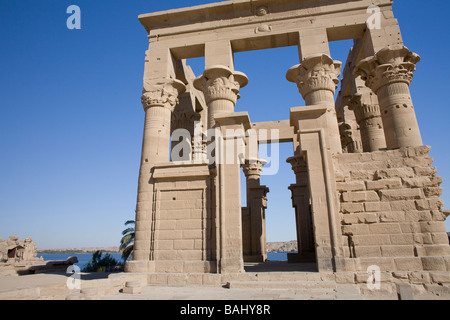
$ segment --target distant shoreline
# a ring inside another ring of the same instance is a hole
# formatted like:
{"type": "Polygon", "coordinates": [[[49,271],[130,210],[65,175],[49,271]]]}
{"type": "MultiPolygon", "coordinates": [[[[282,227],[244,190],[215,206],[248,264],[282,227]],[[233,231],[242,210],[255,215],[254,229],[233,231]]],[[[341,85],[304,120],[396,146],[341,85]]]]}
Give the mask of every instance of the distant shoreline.
{"type": "Polygon", "coordinates": [[[47,249],[37,249],[37,254],[84,254],[95,253],[95,252],[100,250],[104,253],[120,253],[119,248],[120,247],[87,247],[85,248],[69,248],[47,249]]]}
{"type": "MultiPolygon", "coordinates": [[[[71,248],[49,249],[37,249],[37,254],[86,254],[93,253],[100,250],[104,253],[120,253],[119,247],[86,247],[84,248],[71,248]]],[[[297,251],[297,241],[286,241],[284,242],[268,242],[266,248],[267,246],[267,252],[274,252],[272,253],[281,252],[293,252],[297,251]]]]}

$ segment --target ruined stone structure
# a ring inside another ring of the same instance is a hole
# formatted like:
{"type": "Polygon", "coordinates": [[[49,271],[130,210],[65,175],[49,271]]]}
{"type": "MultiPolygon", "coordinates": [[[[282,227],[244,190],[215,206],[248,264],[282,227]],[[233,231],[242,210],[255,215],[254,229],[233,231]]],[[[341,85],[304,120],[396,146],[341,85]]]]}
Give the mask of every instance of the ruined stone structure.
{"type": "Polygon", "coordinates": [[[6,240],[0,239],[0,261],[23,262],[40,260],[36,257],[37,255],[37,246],[35,242],[29,237],[24,240],[19,240],[18,235],[13,235],[6,240]]]}
{"type": "Polygon", "coordinates": [[[260,183],[260,174],[265,161],[258,158],[257,143],[293,142],[292,158],[286,159],[291,165],[297,182],[289,187],[295,212],[299,253],[288,256],[291,262],[314,262],[318,273],[366,272],[368,267],[374,265],[408,282],[408,272],[442,272],[449,279],[450,249],[444,223],[445,218],[439,178],[429,156],[430,148],[423,145],[409,89],[419,56],[408,49],[403,42],[398,23],[393,14],[391,0],[369,0],[331,0],[327,1],[299,0],[235,0],[142,15],[138,18],[148,33],[149,48],[146,53],[142,101],[145,113],[145,121],[136,215],[136,234],[133,258],[126,266],[128,272],[217,274],[224,275],[244,273],[244,261],[265,261],[265,209],[270,200],[269,189],[260,183]],[[297,45],[300,59],[286,73],[286,85],[298,90],[306,106],[290,107],[290,118],[283,121],[252,123],[248,112],[234,112],[241,90],[251,81],[234,64],[232,53],[297,45]],[[354,44],[344,65],[331,57],[328,42],[353,38],[354,44]],[[186,62],[186,58],[205,57],[205,73],[196,77],[186,62]],[[240,170],[245,171],[248,208],[241,208],[240,170]],[[211,161],[213,146],[216,153],[235,161],[211,161]],[[262,129],[277,129],[278,137],[259,135],[262,129]],[[221,139],[211,139],[210,132],[220,133],[221,139]],[[341,92],[336,92],[342,73],[341,92]]]}

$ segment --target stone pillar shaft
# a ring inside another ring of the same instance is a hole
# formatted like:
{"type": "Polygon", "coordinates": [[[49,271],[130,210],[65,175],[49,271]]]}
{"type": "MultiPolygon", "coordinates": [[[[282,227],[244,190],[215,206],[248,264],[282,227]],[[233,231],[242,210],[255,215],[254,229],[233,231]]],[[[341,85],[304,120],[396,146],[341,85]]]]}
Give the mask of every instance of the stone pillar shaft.
{"type": "Polygon", "coordinates": [[[354,73],[360,76],[366,82],[366,86],[371,88],[377,95],[388,149],[395,149],[403,147],[414,147],[423,145],[414,109],[409,90],[409,86],[412,80],[416,63],[420,61],[420,57],[402,45],[394,45],[381,50],[373,56],[365,59],[360,62],[355,69],[354,73]]]}
{"type": "Polygon", "coordinates": [[[291,164],[296,177],[296,184],[290,186],[289,188],[292,193],[292,204],[295,209],[296,227],[297,233],[298,255],[291,255],[287,258],[293,262],[307,259],[311,259],[311,261],[315,261],[314,252],[315,252],[312,220],[310,208],[309,179],[307,166],[303,159],[303,156],[298,155],[287,159],[287,162],[291,164]]]}
{"type": "Polygon", "coordinates": [[[266,247],[265,216],[266,200],[266,195],[269,190],[266,186],[260,186],[260,177],[262,169],[266,161],[258,159],[259,160],[251,161],[247,160],[242,166],[246,177],[247,191],[247,207],[249,211],[250,221],[248,230],[243,230],[243,233],[248,233],[250,244],[244,244],[244,247],[250,248],[250,257],[243,257],[248,261],[254,261],[259,262],[267,260],[266,247]]]}
{"type": "Polygon", "coordinates": [[[318,105],[323,105],[327,107],[327,125],[329,148],[334,153],[342,153],[342,148],[340,138],[334,98],[335,91],[339,82],[338,77],[340,74],[341,62],[332,60],[327,54],[318,54],[307,58],[299,65],[290,68],[286,75],[288,81],[296,83],[301,94],[307,106],[318,105]]]}
{"type": "Polygon", "coordinates": [[[358,124],[360,128],[361,136],[364,152],[372,152],[386,149],[386,142],[382,122],[379,105],[372,102],[370,103],[364,103],[362,100],[362,95],[358,94],[353,96],[349,103],[355,114],[358,124]]]}
{"type": "Polygon", "coordinates": [[[145,120],[140,171],[136,211],[136,226],[133,260],[140,261],[147,261],[151,259],[151,254],[150,250],[151,244],[151,225],[152,219],[153,185],[151,181],[151,169],[156,164],[169,161],[170,153],[171,114],[178,101],[177,96],[185,91],[185,86],[181,81],[175,80],[163,80],[159,82],[144,82],[144,88],[142,100],[145,112],[145,120]]]}

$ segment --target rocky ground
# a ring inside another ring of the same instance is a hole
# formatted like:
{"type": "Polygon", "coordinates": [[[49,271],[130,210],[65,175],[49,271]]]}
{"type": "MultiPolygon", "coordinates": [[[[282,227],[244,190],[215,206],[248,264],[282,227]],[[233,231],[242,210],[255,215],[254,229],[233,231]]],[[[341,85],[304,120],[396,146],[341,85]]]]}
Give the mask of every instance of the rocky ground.
{"type": "Polygon", "coordinates": [[[266,248],[267,248],[267,252],[296,252],[297,250],[297,241],[293,240],[294,241],[282,242],[268,242],[266,248]]]}

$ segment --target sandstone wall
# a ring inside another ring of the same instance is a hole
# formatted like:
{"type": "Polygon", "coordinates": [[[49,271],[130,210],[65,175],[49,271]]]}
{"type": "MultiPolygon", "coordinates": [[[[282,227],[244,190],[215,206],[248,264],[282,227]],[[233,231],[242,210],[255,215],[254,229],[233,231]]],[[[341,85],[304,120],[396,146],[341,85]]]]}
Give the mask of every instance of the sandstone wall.
{"type": "Polygon", "coordinates": [[[436,176],[436,169],[431,166],[433,161],[429,156],[430,147],[425,146],[413,148],[403,148],[398,150],[367,153],[335,155],[333,159],[336,170],[336,183],[340,201],[340,215],[345,257],[347,261],[354,261],[355,271],[365,271],[369,265],[377,265],[384,271],[450,271],[450,248],[444,221],[446,216],[442,210],[444,202],[438,198],[442,192],[440,186],[442,179],[436,176]]]}

